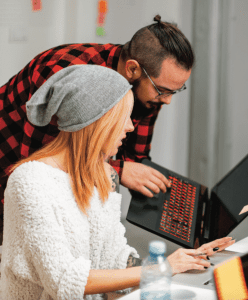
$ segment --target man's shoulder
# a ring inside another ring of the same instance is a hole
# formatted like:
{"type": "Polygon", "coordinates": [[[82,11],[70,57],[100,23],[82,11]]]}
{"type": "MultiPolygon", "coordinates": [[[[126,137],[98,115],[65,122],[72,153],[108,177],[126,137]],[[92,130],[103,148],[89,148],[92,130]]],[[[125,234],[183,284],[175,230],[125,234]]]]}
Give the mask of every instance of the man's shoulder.
{"type": "Polygon", "coordinates": [[[109,67],[114,67],[114,57],[118,58],[120,54],[121,50],[121,45],[110,44],[84,43],[79,44],[67,44],[58,46],[45,51],[40,54],[34,58],[34,63],[36,66],[36,70],[41,73],[42,71],[42,77],[46,79],[51,75],[59,70],[68,66],[80,64],[88,64],[105,65],[109,67]]]}
{"type": "Polygon", "coordinates": [[[105,44],[91,43],[76,43],[74,44],[65,44],[54,47],[44,51],[38,55],[36,56],[42,56],[51,55],[52,53],[56,53],[60,55],[62,55],[65,53],[70,53],[70,54],[75,56],[75,55],[79,56],[82,53],[86,51],[87,52],[94,49],[98,52],[105,51],[111,51],[115,48],[121,47],[123,45],[109,43],[105,44]]]}
{"type": "MultiPolygon", "coordinates": [[[[8,83],[0,89],[0,96],[4,94],[8,86],[10,91],[17,86],[20,81],[25,82],[24,87],[26,91],[31,87],[32,92],[29,97],[52,75],[60,70],[69,66],[83,64],[92,64],[105,66],[113,69],[117,69],[117,65],[122,47],[123,45],[107,43],[109,44],[86,43],[79,43],[75,44],[66,44],[57,46],[44,51],[40,53],[36,56],[18,73],[10,79],[8,83]]],[[[24,91],[22,88],[20,92],[24,91]]],[[[21,88],[24,85],[20,85],[21,88]]]]}

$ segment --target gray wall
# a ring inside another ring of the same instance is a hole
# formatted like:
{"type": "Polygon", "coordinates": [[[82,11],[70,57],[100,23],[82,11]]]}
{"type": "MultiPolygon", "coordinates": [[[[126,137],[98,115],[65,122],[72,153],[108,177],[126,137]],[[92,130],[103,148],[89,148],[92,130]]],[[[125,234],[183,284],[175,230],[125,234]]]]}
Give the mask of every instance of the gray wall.
{"type": "Polygon", "coordinates": [[[190,177],[206,185],[211,187],[242,159],[248,152],[248,105],[246,87],[248,80],[247,68],[248,64],[248,40],[247,36],[248,24],[248,2],[244,0],[194,0],[193,7],[194,11],[193,30],[193,44],[196,54],[196,64],[192,76],[191,113],[190,119],[191,123],[189,142],[190,146],[189,157],[189,173],[190,177]]]}
{"type": "Polygon", "coordinates": [[[35,56],[41,52],[54,46],[64,43],[64,32],[65,22],[64,24],[65,9],[64,0],[43,0],[43,10],[40,12],[32,12],[31,7],[31,1],[21,0],[0,0],[0,63],[1,67],[0,72],[0,85],[4,84],[7,80],[19,71],[35,56]]]}
{"type": "Polygon", "coordinates": [[[248,153],[248,94],[247,92],[248,76],[248,1],[242,0],[235,1],[231,1],[232,9],[230,20],[232,24],[230,33],[231,37],[229,57],[227,59],[229,62],[228,91],[229,111],[230,119],[228,120],[229,124],[230,134],[229,138],[230,142],[230,158],[228,167],[232,167],[237,164],[240,159],[248,153]]]}

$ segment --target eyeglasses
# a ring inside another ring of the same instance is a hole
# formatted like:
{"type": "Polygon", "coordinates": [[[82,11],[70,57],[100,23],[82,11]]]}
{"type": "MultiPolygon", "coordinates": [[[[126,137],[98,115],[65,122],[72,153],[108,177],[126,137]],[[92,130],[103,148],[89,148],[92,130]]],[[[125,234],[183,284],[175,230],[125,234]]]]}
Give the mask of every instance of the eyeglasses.
{"type": "Polygon", "coordinates": [[[144,68],[142,66],[142,68],[146,75],[149,79],[153,85],[156,90],[158,94],[155,98],[157,99],[162,98],[169,97],[167,96],[173,95],[182,91],[186,89],[187,88],[185,84],[181,88],[177,90],[169,91],[163,93],[159,91],[157,87],[148,74],[144,68]]]}

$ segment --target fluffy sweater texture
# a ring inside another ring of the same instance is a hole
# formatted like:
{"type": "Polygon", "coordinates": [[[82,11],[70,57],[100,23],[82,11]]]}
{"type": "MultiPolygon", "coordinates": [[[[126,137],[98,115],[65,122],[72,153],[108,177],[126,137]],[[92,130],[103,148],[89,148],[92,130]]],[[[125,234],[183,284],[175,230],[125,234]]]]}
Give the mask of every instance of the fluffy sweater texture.
{"type": "Polygon", "coordinates": [[[128,256],[132,255],[138,257],[136,250],[128,245],[125,236],[125,229],[120,220],[120,213],[121,195],[115,192],[111,192],[107,201],[103,204],[95,187],[91,201],[87,216],[81,212],[77,204],[71,188],[69,175],[61,170],[52,167],[41,162],[31,161],[21,165],[10,175],[5,193],[4,218],[4,229],[1,272],[2,276],[1,282],[3,299],[47,300],[56,299],[62,300],[85,299],[100,299],[99,295],[91,295],[83,296],[90,269],[122,269],[126,268],[128,256]]]}

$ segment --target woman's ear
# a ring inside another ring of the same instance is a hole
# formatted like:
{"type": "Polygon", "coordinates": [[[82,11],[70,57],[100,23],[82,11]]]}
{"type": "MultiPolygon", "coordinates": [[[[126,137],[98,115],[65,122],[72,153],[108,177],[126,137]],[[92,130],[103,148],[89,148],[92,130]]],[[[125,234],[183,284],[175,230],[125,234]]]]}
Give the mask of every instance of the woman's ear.
{"type": "Polygon", "coordinates": [[[142,70],[140,65],[136,60],[130,59],[126,61],[125,65],[125,69],[126,75],[128,79],[129,82],[131,83],[131,82],[136,80],[140,78],[142,74],[142,70]]]}

